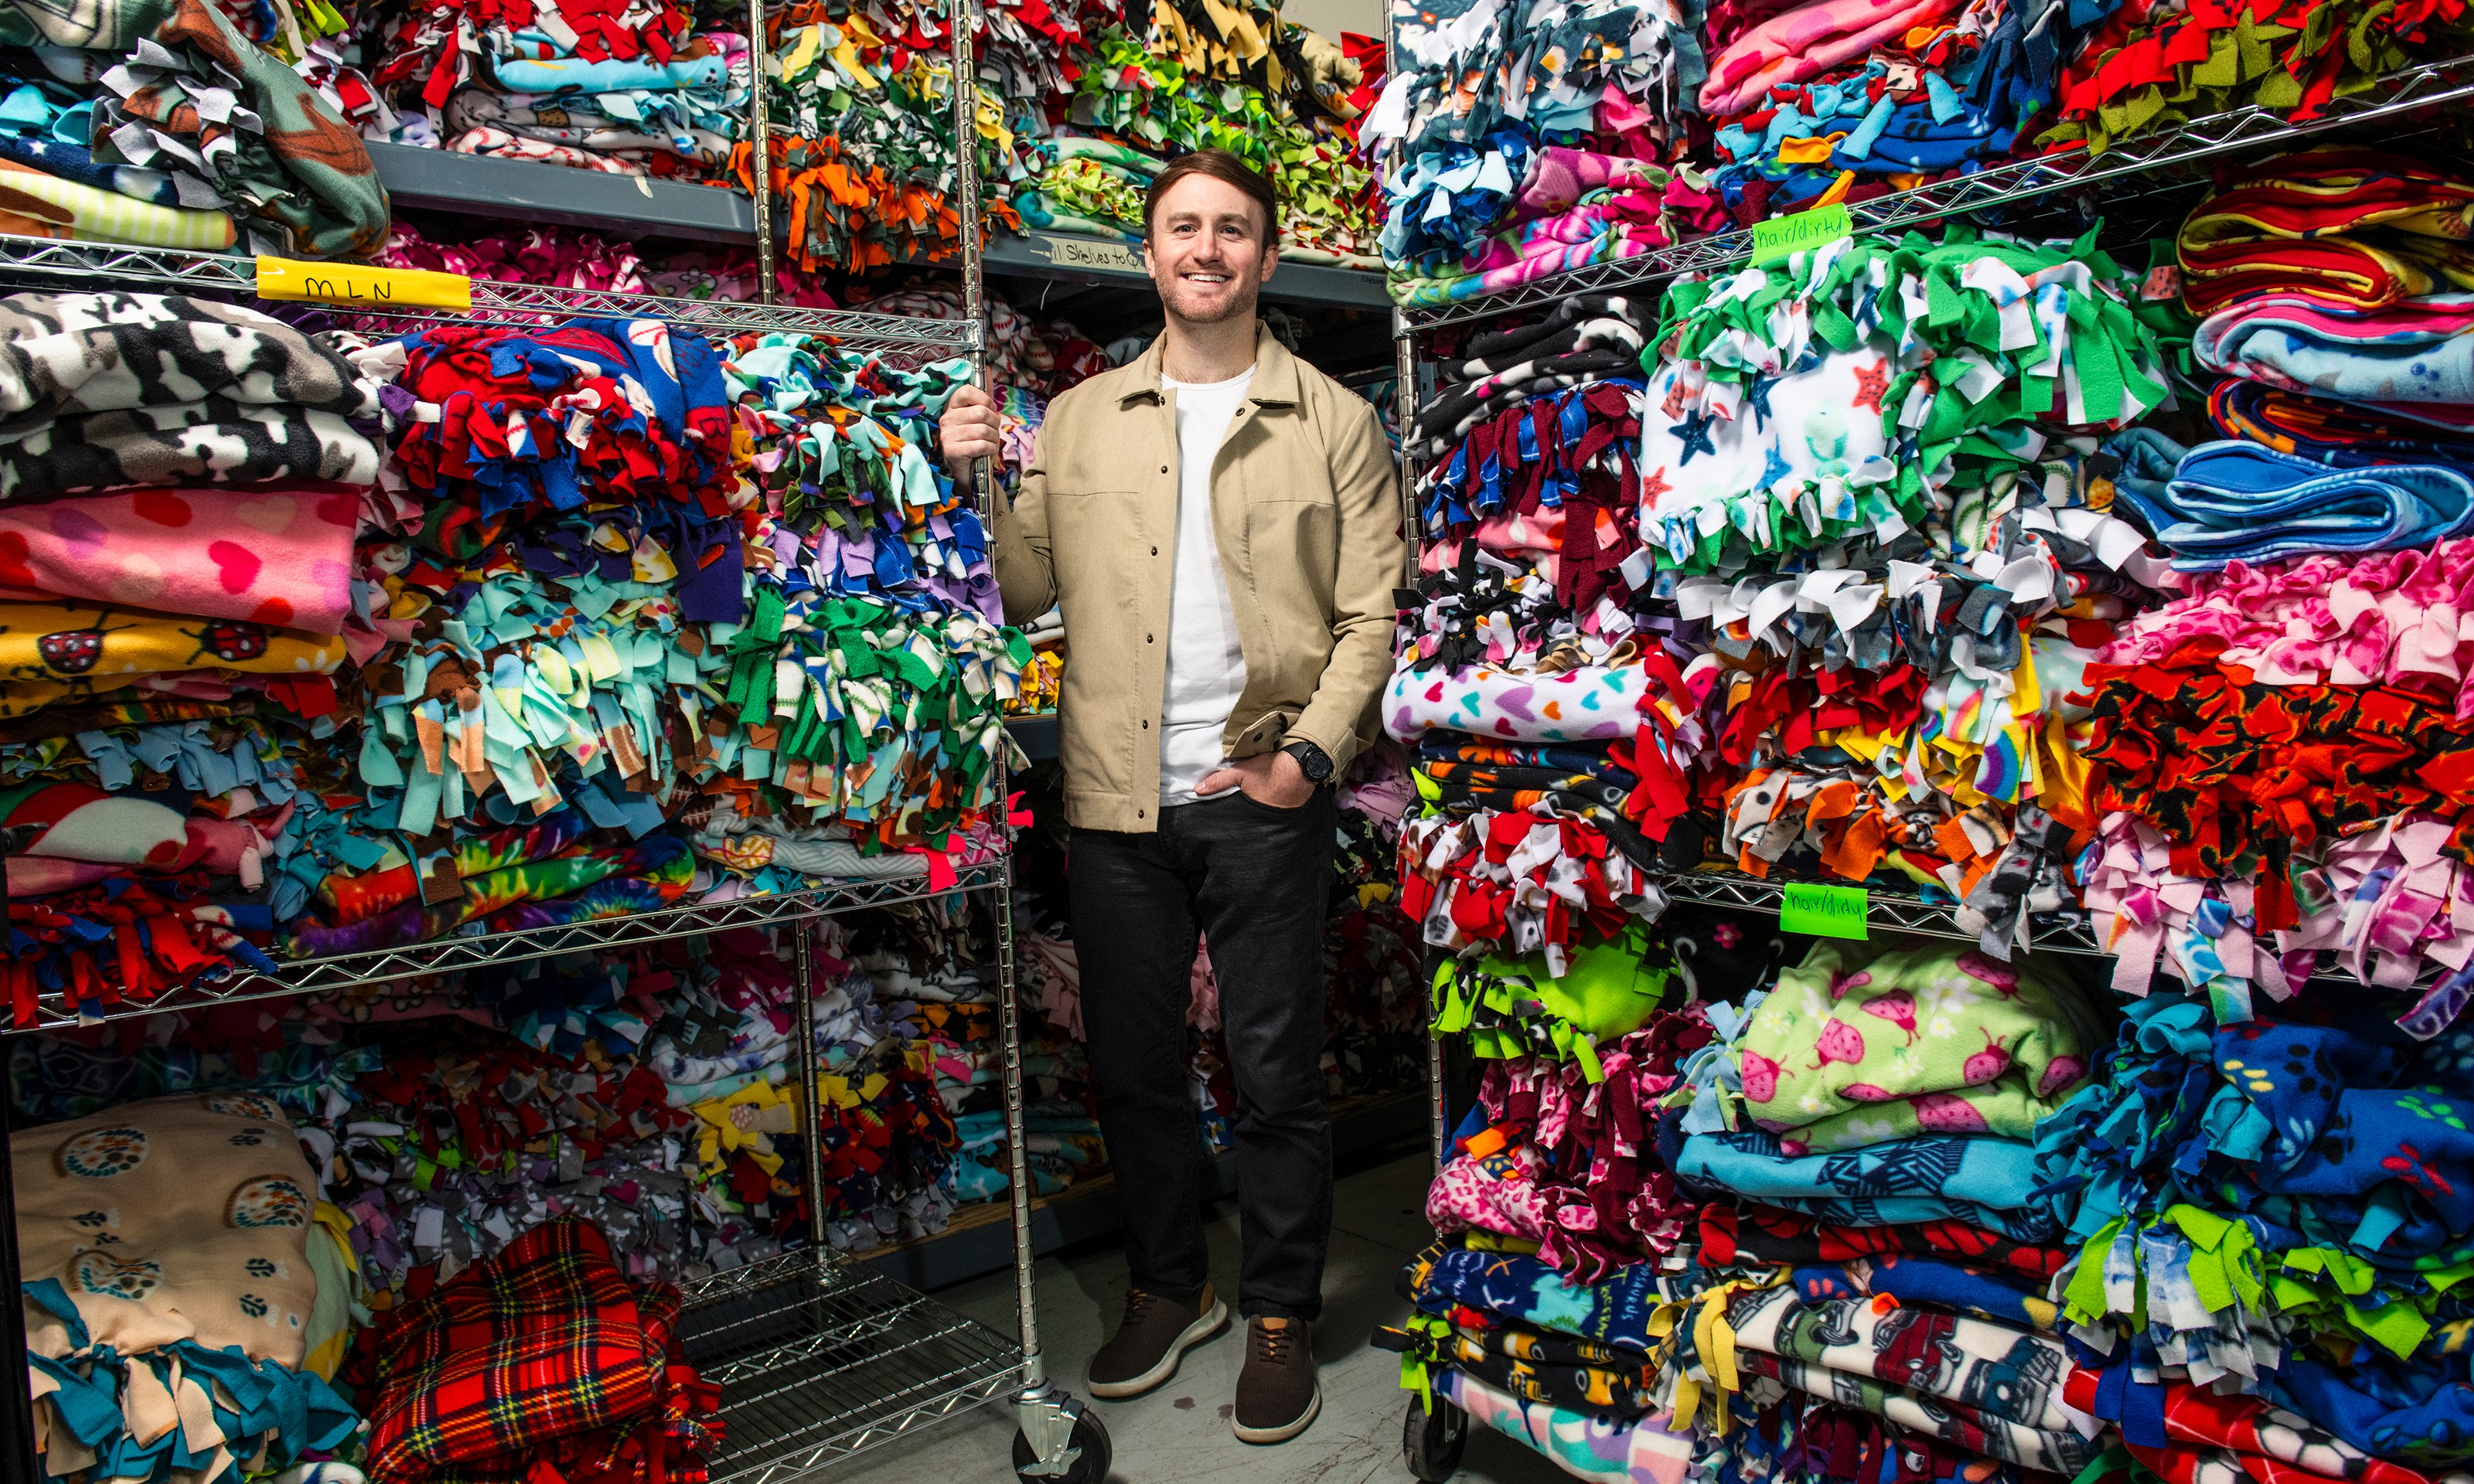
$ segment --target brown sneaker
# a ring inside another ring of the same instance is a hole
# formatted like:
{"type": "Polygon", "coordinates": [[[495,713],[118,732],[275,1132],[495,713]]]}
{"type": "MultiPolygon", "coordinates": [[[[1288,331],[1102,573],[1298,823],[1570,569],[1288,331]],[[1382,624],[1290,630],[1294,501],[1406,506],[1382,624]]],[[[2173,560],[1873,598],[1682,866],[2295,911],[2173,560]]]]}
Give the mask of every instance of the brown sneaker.
{"type": "Polygon", "coordinates": [[[1236,1390],[1231,1425],[1238,1440],[1251,1444],[1281,1443],[1301,1433],[1314,1421],[1320,1410],[1320,1390],[1311,1346],[1311,1326],[1302,1320],[1256,1319],[1249,1321],[1247,1353],[1236,1390]]]}
{"type": "Polygon", "coordinates": [[[1125,1320],[1117,1335],[1096,1352],[1090,1364],[1088,1391],[1094,1398],[1122,1400],[1142,1395],[1166,1382],[1176,1374],[1183,1352],[1219,1334],[1228,1324],[1228,1311],[1206,1282],[1196,1304],[1188,1307],[1137,1289],[1129,1291],[1125,1320]]]}

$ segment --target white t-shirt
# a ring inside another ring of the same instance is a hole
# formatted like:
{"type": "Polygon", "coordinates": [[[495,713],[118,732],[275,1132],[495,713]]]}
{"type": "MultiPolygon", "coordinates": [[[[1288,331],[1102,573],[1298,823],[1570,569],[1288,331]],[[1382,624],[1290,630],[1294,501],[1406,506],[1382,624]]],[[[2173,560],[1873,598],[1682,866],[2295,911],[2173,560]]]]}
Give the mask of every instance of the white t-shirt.
{"type": "Polygon", "coordinates": [[[1210,499],[1211,472],[1218,449],[1250,384],[1253,369],[1234,378],[1212,384],[1182,383],[1162,375],[1162,387],[1176,393],[1179,464],[1179,491],[1162,728],[1160,802],[1163,807],[1196,802],[1196,784],[1225,760],[1223,743],[1225,727],[1245,685],[1247,674],[1229,586],[1221,563],[1210,499]]]}

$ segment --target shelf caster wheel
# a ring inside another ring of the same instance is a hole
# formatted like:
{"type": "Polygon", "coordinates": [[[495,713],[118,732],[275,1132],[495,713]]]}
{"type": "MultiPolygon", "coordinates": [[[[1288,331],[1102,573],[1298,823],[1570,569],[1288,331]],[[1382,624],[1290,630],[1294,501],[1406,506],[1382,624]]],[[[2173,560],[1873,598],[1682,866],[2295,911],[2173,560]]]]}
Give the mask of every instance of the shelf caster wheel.
{"type": "Polygon", "coordinates": [[[1440,1484],[1460,1471],[1460,1456],[1469,1446],[1469,1415],[1442,1398],[1433,1399],[1433,1411],[1427,1405],[1427,1398],[1409,1398],[1408,1416],[1400,1420],[1400,1453],[1412,1476],[1425,1484],[1440,1484]]]}
{"type": "Polygon", "coordinates": [[[1451,1478],[1461,1465],[1468,1435],[1467,1414],[1449,1402],[1436,1397],[1430,1406],[1424,1397],[1412,1398],[1404,1422],[1403,1444],[1404,1459],[1410,1473],[1423,1484],[1440,1484],[1451,1478]]]}
{"type": "Polygon", "coordinates": [[[1074,1399],[1059,1392],[1045,1397],[1017,1403],[1017,1411],[1023,1422],[1013,1442],[1012,1456],[1017,1477],[1025,1484],[1104,1484],[1112,1464],[1111,1443],[1104,1424],[1074,1399]]]}

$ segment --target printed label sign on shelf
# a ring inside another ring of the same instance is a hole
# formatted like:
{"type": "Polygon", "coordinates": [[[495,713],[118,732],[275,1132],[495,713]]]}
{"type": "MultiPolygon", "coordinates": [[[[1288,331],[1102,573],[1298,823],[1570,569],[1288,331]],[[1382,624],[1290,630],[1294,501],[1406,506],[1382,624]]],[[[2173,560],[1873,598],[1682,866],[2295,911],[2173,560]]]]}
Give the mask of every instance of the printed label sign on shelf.
{"type": "Polygon", "coordinates": [[[1040,240],[1041,255],[1056,266],[1141,273],[1145,271],[1140,254],[1137,251],[1121,243],[1059,236],[1040,240]]]}
{"type": "Polygon", "coordinates": [[[472,280],[464,275],[432,271],[378,268],[359,264],[306,262],[272,257],[256,258],[256,292],[262,298],[374,307],[421,308],[467,311],[472,306],[472,280]]]}
{"type": "Polygon", "coordinates": [[[1852,217],[1845,204],[1834,204],[1757,223],[1753,227],[1752,265],[1758,267],[1788,258],[1795,252],[1816,249],[1853,234],[1852,217]]]}
{"type": "Polygon", "coordinates": [[[1783,932],[1859,940],[1868,940],[1869,893],[1865,889],[1803,883],[1786,884],[1780,918],[1783,932]]]}

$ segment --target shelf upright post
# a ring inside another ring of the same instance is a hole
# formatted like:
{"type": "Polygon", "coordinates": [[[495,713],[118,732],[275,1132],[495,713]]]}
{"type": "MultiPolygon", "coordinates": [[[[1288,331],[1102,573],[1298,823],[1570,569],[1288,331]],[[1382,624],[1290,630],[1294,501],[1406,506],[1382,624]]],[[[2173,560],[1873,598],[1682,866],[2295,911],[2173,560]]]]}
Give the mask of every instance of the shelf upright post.
{"type": "Polygon", "coordinates": [[[813,939],[817,921],[805,918],[791,924],[793,992],[795,998],[795,1032],[799,1039],[796,1063],[800,1086],[803,1125],[803,1178],[808,1207],[808,1233],[815,1270],[820,1280],[825,1272],[825,1256],[830,1247],[826,1224],[821,1139],[820,1080],[816,1061],[816,1031],[813,997],[813,939]]]}
{"type": "MultiPolygon", "coordinates": [[[[1408,558],[1404,586],[1412,582],[1419,567],[1421,531],[1416,489],[1419,462],[1408,442],[1421,396],[1419,345],[1416,328],[1405,312],[1395,304],[1391,315],[1395,353],[1395,414],[1401,440],[1402,519],[1408,558]]],[[[1429,1084],[1429,1132],[1438,1172],[1447,1161],[1446,1141],[1451,1125],[1449,1120],[1446,1048],[1443,1036],[1433,1029],[1435,1016],[1429,978],[1429,1024],[1426,1060],[1429,1084]]],[[[1385,66],[1387,80],[1400,67],[1395,0],[1386,0],[1384,11],[1385,66]]],[[[1407,145],[1405,137],[1392,146],[1387,162],[1390,173],[1405,169],[1407,145]]]]}
{"type": "Polygon", "coordinates": [[[764,0],[748,0],[752,82],[748,119],[751,149],[752,203],[758,271],[758,302],[770,306],[775,300],[775,254],[770,205],[769,64],[772,59],[765,30],[764,0]]]}
{"type": "MultiPolygon", "coordinates": [[[[1023,1381],[1026,1397],[1045,1391],[1047,1377],[1037,1336],[1028,1167],[1025,1136],[1020,1007],[1012,915],[1012,865],[1007,760],[1001,752],[992,773],[1000,835],[1006,841],[994,911],[1005,1113],[1008,1154],[1008,1194],[1014,1232],[1017,1316],[1024,1359],[1023,1381]]],[[[964,317],[972,329],[975,381],[993,395],[1000,395],[986,367],[986,314],[982,234],[982,217],[977,149],[975,40],[980,11],[978,0],[955,0],[950,16],[957,168],[964,317]]],[[[976,502],[984,514],[993,508],[993,472],[989,460],[980,460],[973,469],[976,502]]]]}
{"type": "MultiPolygon", "coordinates": [[[[1017,1471],[1025,1477],[1065,1477],[1079,1460],[1082,1447],[1075,1438],[1086,1412],[1079,1400],[1049,1382],[1039,1340],[1035,1298],[1031,1177],[1027,1162],[1021,1009],[1013,920],[1013,859],[1007,754],[1001,750],[991,774],[998,838],[1003,842],[994,914],[1004,1107],[1008,1153],[1008,1199],[1012,1226],[1021,1386],[1012,1399],[1020,1434],[1034,1461],[1017,1471]]],[[[994,396],[1000,393],[987,371],[982,188],[977,153],[977,80],[974,55],[980,0],[952,0],[950,36],[963,307],[971,337],[975,381],[994,396]]],[[[982,458],[972,469],[976,504],[983,514],[993,513],[994,479],[991,462],[982,458]]],[[[992,515],[988,545],[994,550],[992,515]]]]}
{"type": "MultiPolygon", "coordinates": [[[[23,1304],[18,1300],[24,1279],[13,1203],[13,1175],[10,1153],[15,1087],[0,1059],[0,1273],[7,1276],[11,1301],[0,1304],[0,1352],[13,1358],[25,1355],[27,1340],[23,1304]]],[[[31,1390],[23,1371],[0,1392],[0,1476],[40,1478],[31,1390]]],[[[6,899],[6,862],[30,843],[35,830],[26,826],[0,827],[0,899],[6,899]]]]}

